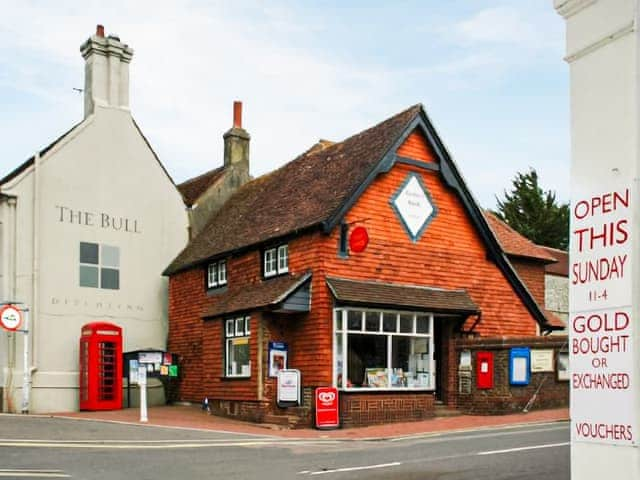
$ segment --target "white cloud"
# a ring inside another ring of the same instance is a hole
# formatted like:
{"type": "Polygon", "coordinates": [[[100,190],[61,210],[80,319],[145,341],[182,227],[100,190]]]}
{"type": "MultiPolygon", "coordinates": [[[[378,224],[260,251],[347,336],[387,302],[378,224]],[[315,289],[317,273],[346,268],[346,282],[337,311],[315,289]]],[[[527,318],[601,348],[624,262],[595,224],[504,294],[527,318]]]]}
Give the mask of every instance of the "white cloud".
{"type": "Polygon", "coordinates": [[[561,39],[562,31],[558,26],[558,22],[550,22],[548,17],[554,14],[550,8],[549,15],[541,15],[525,8],[518,9],[508,6],[499,6],[481,10],[469,18],[455,23],[451,31],[454,40],[467,46],[483,44],[503,45],[527,49],[538,49],[557,48],[558,45],[562,45],[561,39]]]}

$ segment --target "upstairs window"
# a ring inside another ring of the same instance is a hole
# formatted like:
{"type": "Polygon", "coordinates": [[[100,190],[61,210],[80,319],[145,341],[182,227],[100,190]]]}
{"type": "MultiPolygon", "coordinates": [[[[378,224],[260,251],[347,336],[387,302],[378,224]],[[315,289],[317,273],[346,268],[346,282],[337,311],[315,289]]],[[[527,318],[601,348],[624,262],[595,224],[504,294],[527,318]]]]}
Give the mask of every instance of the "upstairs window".
{"type": "Polygon", "coordinates": [[[207,287],[208,289],[221,287],[227,284],[227,277],[226,260],[221,260],[216,262],[210,263],[207,270],[207,287]]]}
{"type": "Polygon", "coordinates": [[[79,257],[79,286],[84,287],[110,289],[115,290],[119,289],[120,249],[117,247],[86,242],[80,242],[79,257]]]}
{"type": "Polygon", "coordinates": [[[288,266],[289,258],[288,251],[288,247],[287,243],[282,245],[265,250],[263,254],[263,259],[264,277],[267,278],[286,273],[289,271],[288,266]]]}

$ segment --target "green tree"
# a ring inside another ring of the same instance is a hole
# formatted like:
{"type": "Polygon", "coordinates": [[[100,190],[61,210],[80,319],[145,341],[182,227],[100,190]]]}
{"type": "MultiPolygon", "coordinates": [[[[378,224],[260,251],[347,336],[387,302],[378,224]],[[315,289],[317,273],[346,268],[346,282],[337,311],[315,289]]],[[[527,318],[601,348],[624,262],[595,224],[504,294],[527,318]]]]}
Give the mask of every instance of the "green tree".
{"type": "Polygon", "coordinates": [[[512,228],[536,244],[567,250],[569,237],[569,217],[570,213],[568,203],[558,205],[555,192],[542,190],[538,183],[538,176],[536,170],[532,168],[526,173],[517,173],[512,183],[513,188],[510,192],[504,191],[504,199],[500,199],[496,196],[498,210],[495,214],[512,228]]]}

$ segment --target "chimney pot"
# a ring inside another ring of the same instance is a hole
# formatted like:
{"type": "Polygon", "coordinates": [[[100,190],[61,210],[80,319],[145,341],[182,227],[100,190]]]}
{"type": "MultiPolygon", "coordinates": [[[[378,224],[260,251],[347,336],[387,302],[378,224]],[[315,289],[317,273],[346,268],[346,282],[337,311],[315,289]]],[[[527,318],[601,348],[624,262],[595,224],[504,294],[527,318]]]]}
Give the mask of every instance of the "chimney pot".
{"type": "Polygon", "coordinates": [[[100,24],[99,23],[96,27],[96,35],[99,37],[104,37],[104,26],[100,24]]]}
{"type": "Polygon", "coordinates": [[[242,102],[240,101],[234,101],[234,106],[233,127],[236,128],[242,128],[242,102]]]}

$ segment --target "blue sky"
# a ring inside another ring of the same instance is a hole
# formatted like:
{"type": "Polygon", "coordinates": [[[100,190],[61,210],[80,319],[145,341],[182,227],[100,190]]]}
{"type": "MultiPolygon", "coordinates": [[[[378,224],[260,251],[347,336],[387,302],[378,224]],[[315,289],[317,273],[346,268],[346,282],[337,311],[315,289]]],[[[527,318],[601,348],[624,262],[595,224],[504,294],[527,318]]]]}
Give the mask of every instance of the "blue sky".
{"type": "Polygon", "coordinates": [[[233,100],[244,101],[244,125],[251,135],[251,174],[263,174],[290,160],[321,138],[339,141],[413,104],[422,102],[475,196],[484,207],[494,208],[496,195],[509,188],[515,173],[533,167],[538,171],[543,188],[557,191],[559,199],[568,202],[569,158],[568,66],[562,60],[564,49],[564,23],[547,0],[481,1],[431,0],[385,2],[201,1],[23,1],[4,6],[0,26],[0,177],[82,119],[82,96],[72,89],[83,87],[83,62],[78,48],[100,22],[135,50],[131,71],[131,111],[171,175],[179,182],[222,164],[222,135],[231,125],[233,100]]]}

